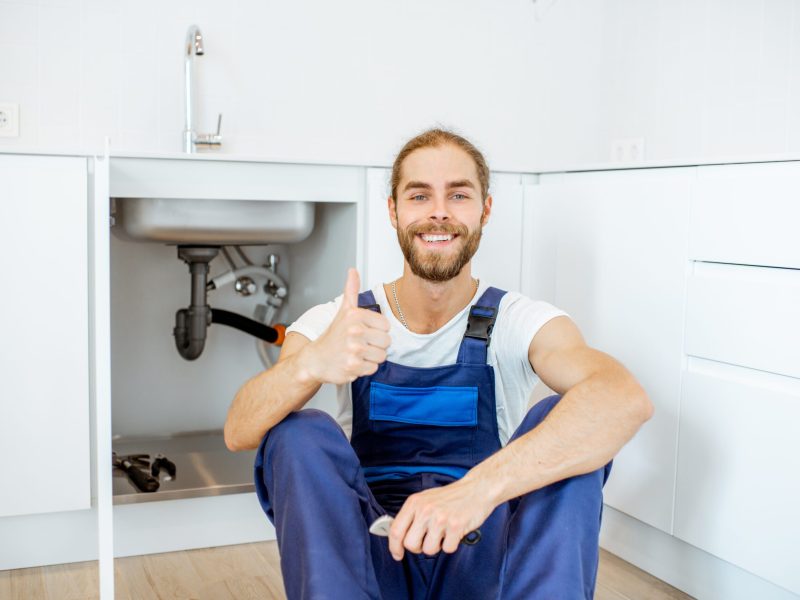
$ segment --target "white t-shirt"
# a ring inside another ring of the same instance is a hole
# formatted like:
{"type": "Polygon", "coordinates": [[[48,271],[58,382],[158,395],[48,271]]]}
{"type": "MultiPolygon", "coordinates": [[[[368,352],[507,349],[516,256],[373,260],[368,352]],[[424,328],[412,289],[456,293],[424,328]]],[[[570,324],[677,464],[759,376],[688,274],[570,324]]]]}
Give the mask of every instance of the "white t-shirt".
{"type": "MultiPolygon", "coordinates": [[[[528,359],[528,351],[532,338],[547,321],[558,316],[569,316],[565,312],[544,301],[535,301],[519,293],[508,291],[501,300],[487,355],[488,364],[494,367],[497,420],[501,444],[505,445],[525,416],[530,395],[539,378],[534,372],[528,359]]],[[[475,303],[489,286],[481,282],[475,295],[468,305],[437,331],[429,334],[414,333],[405,328],[392,312],[382,284],[372,290],[381,311],[389,320],[391,343],[387,351],[387,361],[414,367],[431,367],[456,364],[459,347],[466,329],[469,307],[475,303]]],[[[312,307],[287,328],[287,333],[296,332],[313,341],[327,329],[338,311],[342,300],[341,294],[333,301],[312,307]]],[[[352,401],[350,384],[336,386],[338,410],[337,421],[349,438],[352,428],[352,401]]]]}

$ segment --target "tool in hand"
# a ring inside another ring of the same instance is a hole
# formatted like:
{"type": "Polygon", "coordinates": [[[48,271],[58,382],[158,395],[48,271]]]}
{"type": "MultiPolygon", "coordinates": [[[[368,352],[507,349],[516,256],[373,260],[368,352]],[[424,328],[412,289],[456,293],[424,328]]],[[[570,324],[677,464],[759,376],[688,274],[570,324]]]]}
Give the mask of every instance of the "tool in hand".
{"type": "MultiPolygon", "coordinates": [[[[369,527],[369,532],[375,535],[383,537],[388,537],[390,528],[394,518],[388,515],[384,515],[377,518],[369,527]]],[[[468,545],[475,545],[481,540],[481,533],[479,528],[468,533],[461,539],[461,543],[468,545]]]]}
{"type": "Polygon", "coordinates": [[[145,457],[149,459],[149,455],[145,454],[123,456],[119,456],[114,452],[112,452],[112,464],[125,472],[136,488],[143,492],[154,492],[158,489],[160,484],[157,478],[153,477],[150,473],[141,469],[140,467],[146,467],[148,462],[145,457]]]}

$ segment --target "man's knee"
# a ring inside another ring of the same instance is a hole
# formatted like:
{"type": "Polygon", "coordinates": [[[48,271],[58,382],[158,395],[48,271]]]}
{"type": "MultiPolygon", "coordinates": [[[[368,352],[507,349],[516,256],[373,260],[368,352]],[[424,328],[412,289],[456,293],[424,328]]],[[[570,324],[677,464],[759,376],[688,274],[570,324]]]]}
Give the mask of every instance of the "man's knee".
{"type": "Polygon", "coordinates": [[[555,394],[542,399],[532,406],[528,411],[522,422],[512,436],[511,441],[530,431],[540,424],[553,408],[561,399],[561,395],[555,394]]]}
{"type": "Polygon", "coordinates": [[[271,446],[284,444],[297,445],[298,440],[308,440],[310,435],[312,440],[320,435],[338,434],[342,436],[343,432],[336,421],[329,414],[317,409],[304,409],[289,414],[280,422],[271,428],[265,435],[267,445],[271,446]]]}
{"type": "MultiPolygon", "coordinates": [[[[540,424],[562,398],[563,396],[556,394],[543,398],[531,407],[520,425],[513,435],[512,440],[530,431],[540,424]]],[[[605,465],[594,472],[595,476],[601,481],[602,488],[610,475],[613,462],[613,459],[605,465]]]]}
{"type": "Polygon", "coordinates": [[[305,467],[316,469],[335,464],[351,469],[358,464],[358,460],[343,430],[331,416],[323,411],[315,409],[304,409],[290,414],[282,421],[269,430],[262,441],[261,449],[263,465],[271,465],[274,469],[278,464],[293,469],[305,467]]]}

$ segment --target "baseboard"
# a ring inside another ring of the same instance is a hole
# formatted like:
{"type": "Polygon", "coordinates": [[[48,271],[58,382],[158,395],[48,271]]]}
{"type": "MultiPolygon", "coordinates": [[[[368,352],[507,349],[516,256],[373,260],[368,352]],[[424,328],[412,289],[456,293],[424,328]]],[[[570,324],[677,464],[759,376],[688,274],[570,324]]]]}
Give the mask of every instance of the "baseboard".
{"type": "Polygon", "coordinates": [[[254,493],[247,493],[178,500],[158,501],[114,506],[114,555],[119,557],[256,542],[275,539],[275,531],[262,510],[254,493]]]}
{"type": "Polygon", "coordinates": [[[98,559],[97,532],[97,509],[7,517],[0,518],[0,570],[16,569],[94,560],[98,559]]]}
{"type": "Polygon", "coordinates": [[[701,550],[606,505],[604,509],[600,540],[601,547],[688,594],[700,600],[799,600],[800,596],[701,550]]]}

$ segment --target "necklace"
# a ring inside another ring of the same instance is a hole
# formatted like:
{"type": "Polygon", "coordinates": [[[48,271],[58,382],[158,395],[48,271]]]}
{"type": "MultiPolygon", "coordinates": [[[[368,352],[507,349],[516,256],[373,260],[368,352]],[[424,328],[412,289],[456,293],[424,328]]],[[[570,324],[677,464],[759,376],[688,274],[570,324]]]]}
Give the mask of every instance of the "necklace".
{"type": "MultiPolygon", "coordinates": [[[[396,290],[396,282],[399,280],[394,280],[391,284],[391,288],[396,308],[401,322],[405,328],[410,330],[402,310],[400,306],[396,290]]],[[[475,291],[473,294],[476,292],[479,286],[479,279],[472,278],[475,284],[475,291]]]]}

